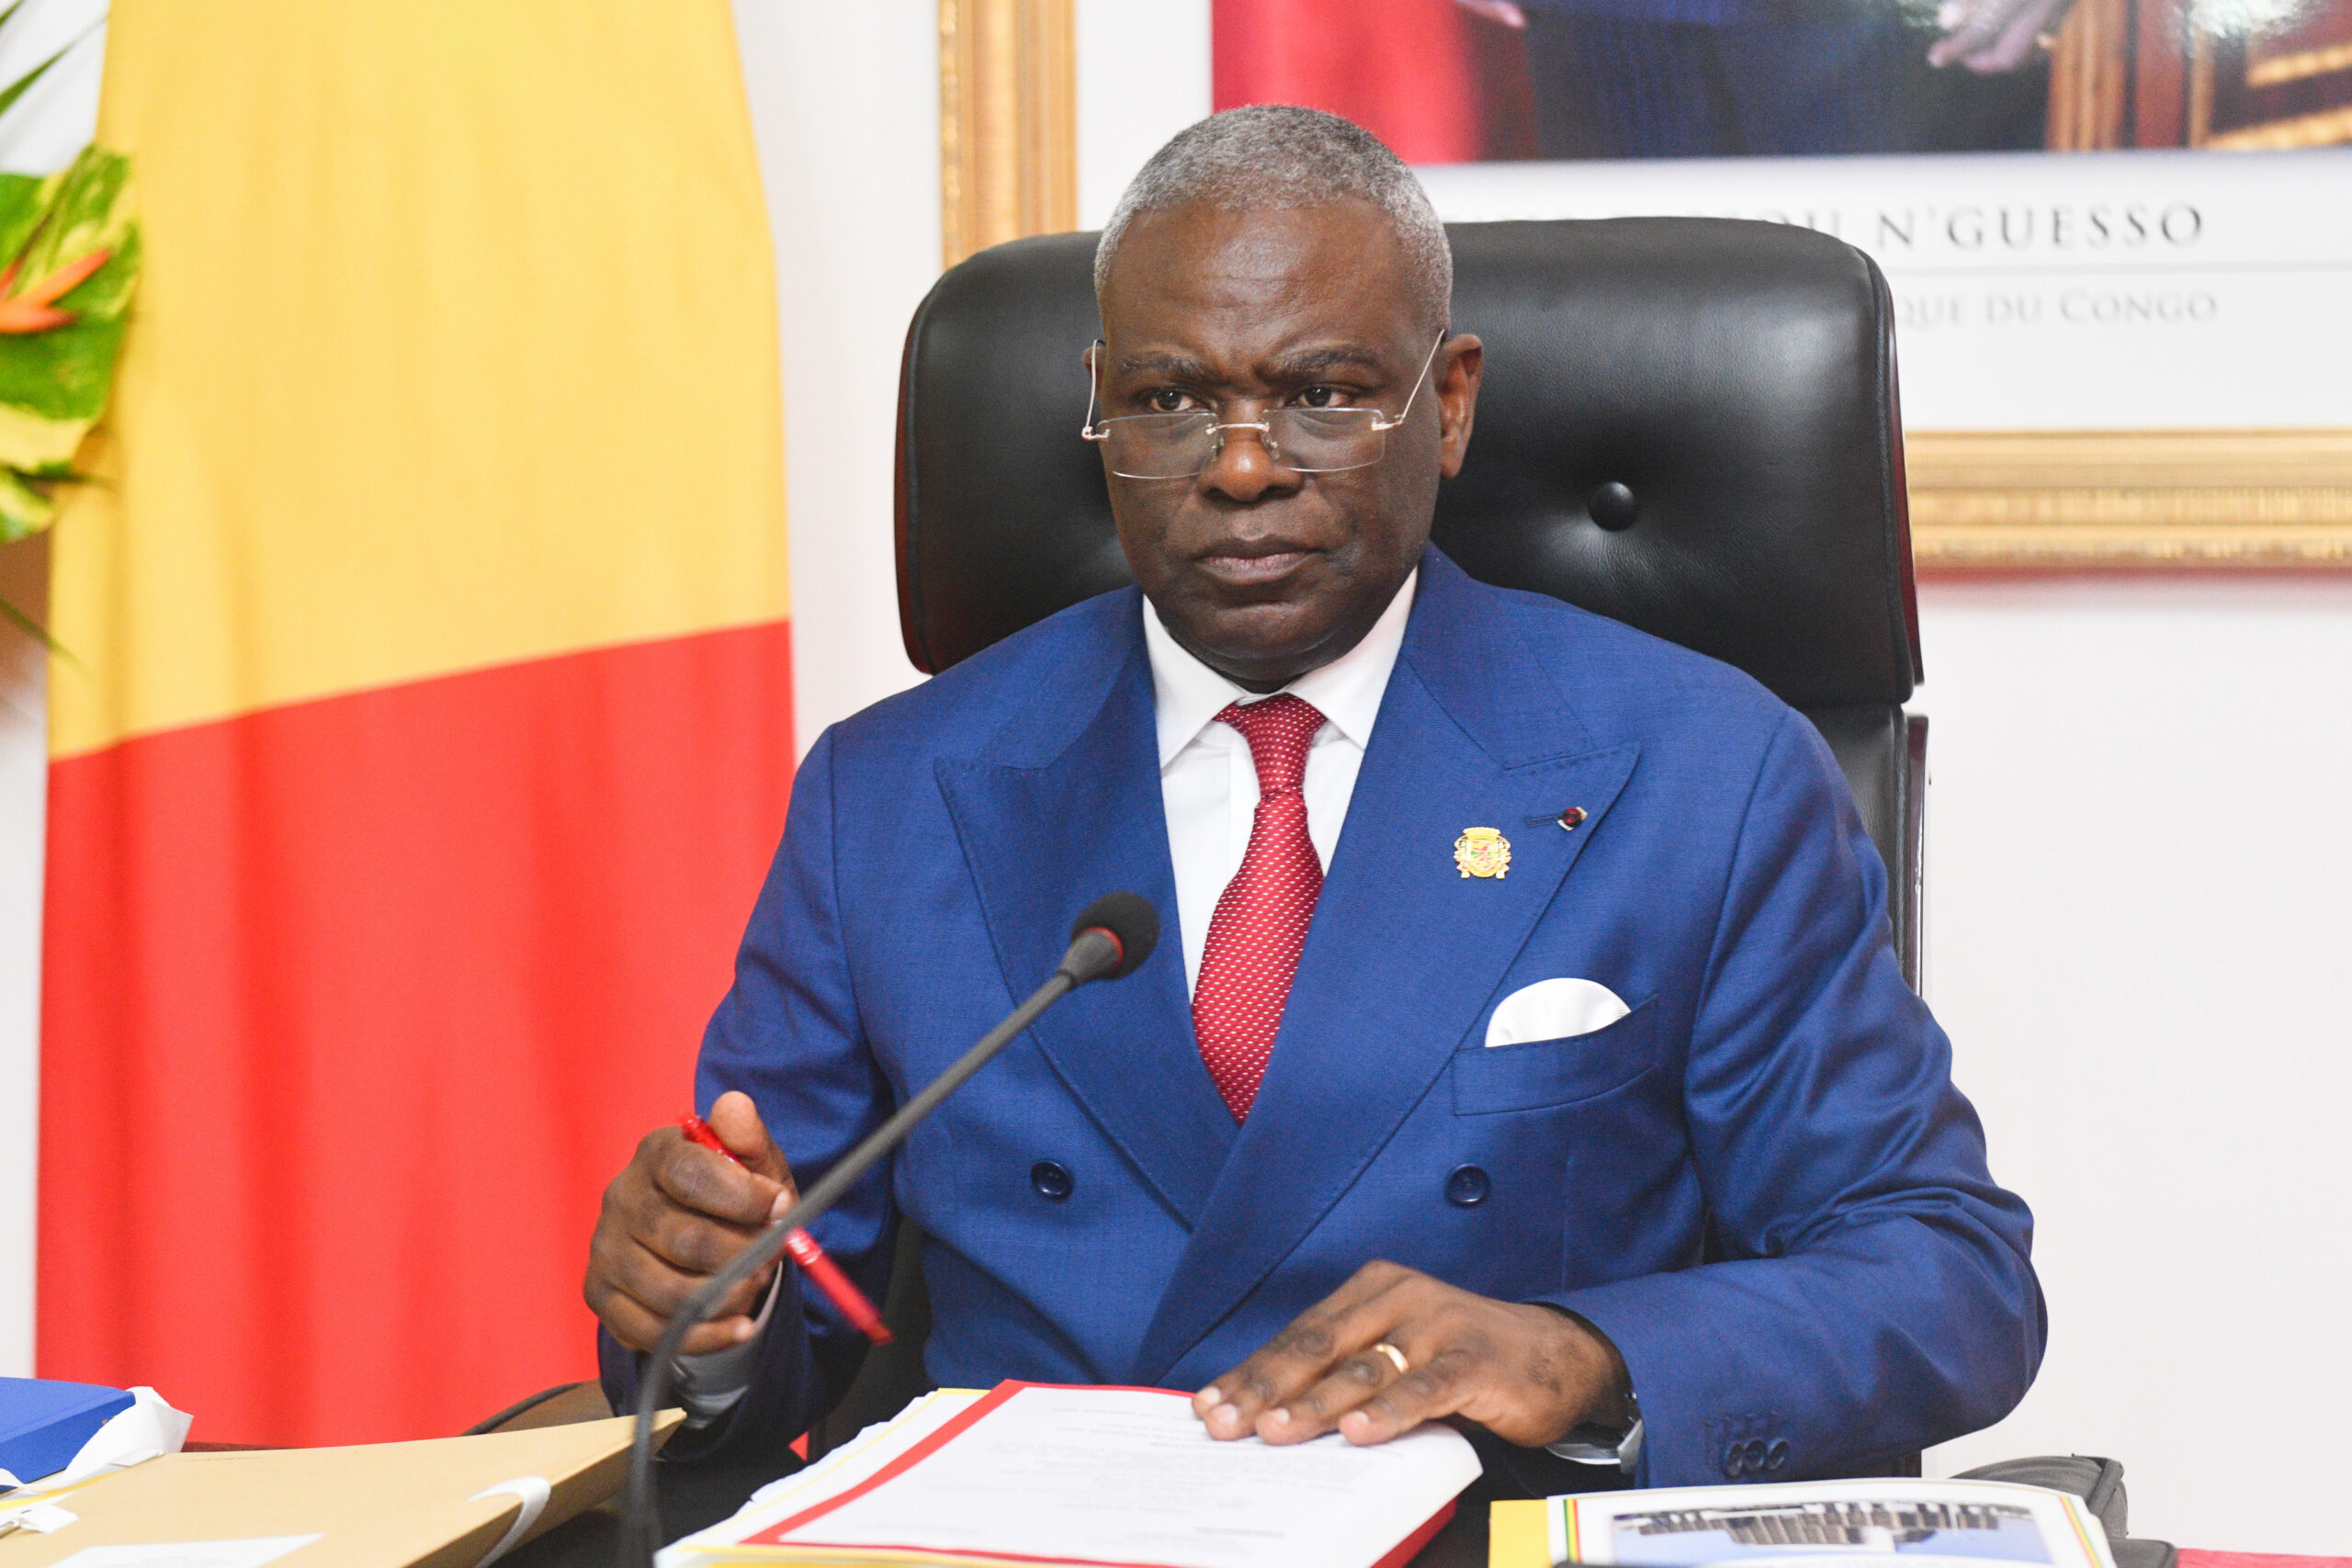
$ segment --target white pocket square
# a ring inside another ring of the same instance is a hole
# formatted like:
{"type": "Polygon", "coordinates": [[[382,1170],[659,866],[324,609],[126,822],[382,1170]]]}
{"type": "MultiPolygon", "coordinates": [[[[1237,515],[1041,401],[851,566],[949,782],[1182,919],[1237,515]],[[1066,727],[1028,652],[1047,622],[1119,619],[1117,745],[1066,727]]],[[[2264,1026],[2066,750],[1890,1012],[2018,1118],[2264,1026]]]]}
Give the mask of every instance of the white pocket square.
{"type": "Polygon", "coordinates": [[[1489,1047],[1569,1037],[1596,1032],[1628,1015],[1628,1006],[1609,987],[1586,978],[1560,977],[1543,981],[1513,992],[1499,1004],[1489,1021],[1485,1043],[1489,1047]]]}

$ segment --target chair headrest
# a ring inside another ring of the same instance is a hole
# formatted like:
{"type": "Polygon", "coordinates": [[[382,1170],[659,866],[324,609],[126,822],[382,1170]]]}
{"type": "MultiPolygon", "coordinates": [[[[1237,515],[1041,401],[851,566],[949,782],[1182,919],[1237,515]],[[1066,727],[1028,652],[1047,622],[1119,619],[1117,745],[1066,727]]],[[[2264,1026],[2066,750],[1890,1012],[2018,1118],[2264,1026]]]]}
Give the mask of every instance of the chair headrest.
{"type": "MultiPolygon", "coordinates": [[[[1485,340],[1487,369],[1467,462],[1440,491],[1433,540],[1471,574],[1492,583],[1548,593],[1733,663],[1799,707],[1904,700],[1920,675],[1887,288],[1873,263],[1841,241],[1788,226],[1705,218],[1454,224],[1453,326],[1485,340]]],[[[1088,386],[1080,355],[1100,333],[1091,281],[1091,233],[1022,240],[978,254],[944,275],[914,315],[901,367],[896,544],[902,631],[916,667],[936,671],[1073,603],[1132,581],[1115,536],[1099,455],[1080,438],[1088,386]]]]}

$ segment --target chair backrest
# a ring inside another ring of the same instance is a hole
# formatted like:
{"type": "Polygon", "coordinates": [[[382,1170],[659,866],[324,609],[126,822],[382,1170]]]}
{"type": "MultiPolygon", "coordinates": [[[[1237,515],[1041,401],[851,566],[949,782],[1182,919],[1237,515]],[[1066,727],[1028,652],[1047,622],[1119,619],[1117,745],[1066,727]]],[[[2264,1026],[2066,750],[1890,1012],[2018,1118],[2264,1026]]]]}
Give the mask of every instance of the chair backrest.
{"type": "MultiPolygon", "coordinates": [[[[1871,261],[1844,243],[1795,227],[1723,220],[1660,218],[1454,225],[1453,325],[1485,339],[1486,378],[1465,468],[1440,491],[1434,541],[1474,577],[1553,595],[1734,663],[1808,715],[1833,745],[1893,880],[1895,949],[1916,983],[1923,722],[1901,711],[1920,672],[1887,285],[1871,261]]],[[[899,403],[897,547],[902,632],[912,662],[933,672],[1079,600],[1128,582],[1096,450],[1078,438],[1088,391],[1080,355],[1100,332],[1091,280],[1092,234],[1025,239],[977,254],[945,275],[918,310],[907,338],[899,403]]]]}

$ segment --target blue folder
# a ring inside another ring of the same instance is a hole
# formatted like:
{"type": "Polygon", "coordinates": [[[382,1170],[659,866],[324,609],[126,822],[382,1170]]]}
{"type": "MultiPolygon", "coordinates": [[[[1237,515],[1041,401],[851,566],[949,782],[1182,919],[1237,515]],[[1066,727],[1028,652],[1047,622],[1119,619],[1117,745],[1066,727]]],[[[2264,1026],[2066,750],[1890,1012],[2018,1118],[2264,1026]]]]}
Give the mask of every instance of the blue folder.
{"type": "Polygon", "coordinates": [[[107,1420],[134,1404],[131,1393],[103,1386],[30,1379],[0,1378],[0,1469],[13,1473],[18,1483],[28,1483],[63,1469],[107,1420]]]}

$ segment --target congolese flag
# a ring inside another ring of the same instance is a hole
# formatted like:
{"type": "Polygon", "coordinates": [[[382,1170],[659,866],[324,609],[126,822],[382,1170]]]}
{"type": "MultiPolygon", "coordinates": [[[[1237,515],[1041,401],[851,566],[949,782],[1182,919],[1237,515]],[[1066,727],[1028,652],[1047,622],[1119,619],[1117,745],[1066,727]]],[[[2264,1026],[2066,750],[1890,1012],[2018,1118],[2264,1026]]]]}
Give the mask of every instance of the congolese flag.
{"type": "Polygon", "coordinates": [[[379,6],[299,0],[117,0],[99,138],[134,159],[146,256],[105,446],[56,535],[52,773],[46,929],[38,1359],[44,1376],[156,1385],[213,1439],[298,1444],[447,1434],[537,1387],[593,1373],[592,1325],[578,1288],[599,1190],[644,1130],[684,1107],[692,1053],[782,822],[792,760],[774,267],[727,0],[411,0],[379,6]]]}

